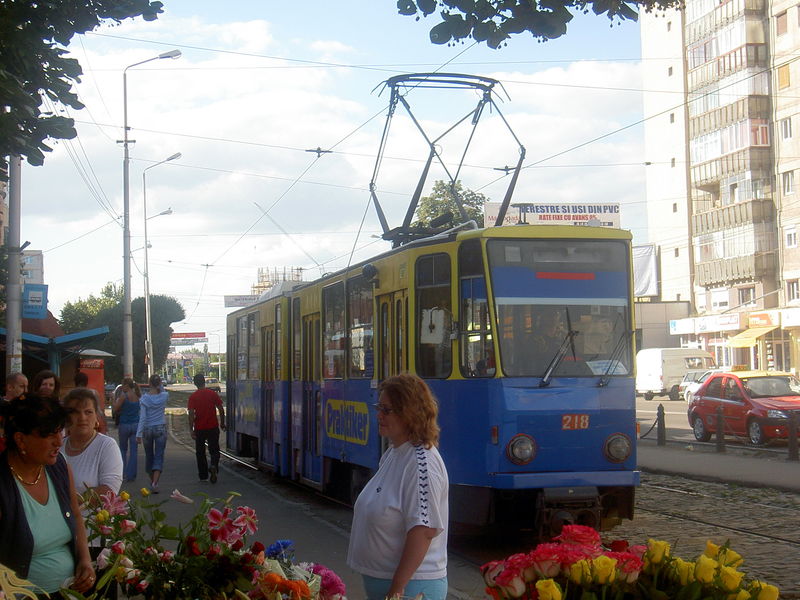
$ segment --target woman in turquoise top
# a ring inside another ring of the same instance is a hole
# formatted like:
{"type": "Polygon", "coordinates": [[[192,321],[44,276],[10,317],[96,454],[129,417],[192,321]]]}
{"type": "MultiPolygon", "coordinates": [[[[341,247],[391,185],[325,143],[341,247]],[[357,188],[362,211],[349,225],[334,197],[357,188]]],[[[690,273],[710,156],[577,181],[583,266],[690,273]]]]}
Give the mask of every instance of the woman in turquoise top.
{"type": "Polygon", "coordinates": [[[146,470],[151,479],[150,489],[154,494],[159,492],[158,484],[163,467],[163,462],[167,436],[165,411],[168,395],[159,376],[154,374],[150,379],[148,393],[143,395],[140,400],[140,416],[136,436],[138,442],[143,443],[145,452],[146,464],[146,470]]]}
{"type": "Polygon", "coordinates": [[[118,433],[119,437],[119,444],[123,461],[123,477],[125,481],[135,481],[138,467],[137,458],[138,449],[136,436],[140,414],[140,402],[141,392],[139,386],[131,378],[127,378],[122,381],[120,393],[114,401],[113,411],[119,415],[118,433]]]}
{"type": "Polygon", "coordinates": [[[92,587],[95,581],[85,531],[71,472],[60,452],[67,412],[54,398],[24,396],[2,406],[6,424],[8,449],[0,457],[0,563],[4,564],[45,592],[52,594],[62,587],[71,587],[83,593],[92,587]]]}

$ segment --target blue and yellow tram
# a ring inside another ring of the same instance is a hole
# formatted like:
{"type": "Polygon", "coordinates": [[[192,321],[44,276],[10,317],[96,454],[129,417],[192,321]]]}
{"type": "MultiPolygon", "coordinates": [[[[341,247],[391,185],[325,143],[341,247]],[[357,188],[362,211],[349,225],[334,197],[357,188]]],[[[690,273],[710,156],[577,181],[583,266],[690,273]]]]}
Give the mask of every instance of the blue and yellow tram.
{"type": "Polygon", "coordinates": [[[606,228],[522,225],[448,232],[402,245],[370,260],[312,282],[279,285],[256,304],[229,314],[227,404],[234,423],[228,434],[228,445],[239,453],[253,455],[263,468],[350,501],[375,469],[385,445],[376,433],[377,382],[397,372],[411,371],[425,378],[440,402],[441,450],[451,481],[451,519],[470,524],[512,523],[548,534],[569,522],[604,528],[633,515],[634,490],[639,481],[635,453],[631,247],[630,233],[606,228]]]}

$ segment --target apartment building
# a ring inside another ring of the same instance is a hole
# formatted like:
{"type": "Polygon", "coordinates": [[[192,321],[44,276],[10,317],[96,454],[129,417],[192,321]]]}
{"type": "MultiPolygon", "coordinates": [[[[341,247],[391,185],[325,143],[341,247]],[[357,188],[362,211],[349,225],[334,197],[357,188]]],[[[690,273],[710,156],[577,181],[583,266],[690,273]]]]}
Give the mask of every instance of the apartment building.
{"type": "Polygon", "coordinates": [[[800,250],[796,241],[800,222],[800,129],[797,110],[800,99],[800,71],[793,55],[800,46],[800,10],[796,2],[761,0],[686,0],[683,10],[642,15],[642,46],[648,187],[649,239],[660,247],[662,295],[690,294],[694,315],[670,322],[670,331],[685,346],[699,346],[713,352],[720,364],[764,368],[787,369],[800,367],[800,250]]]}

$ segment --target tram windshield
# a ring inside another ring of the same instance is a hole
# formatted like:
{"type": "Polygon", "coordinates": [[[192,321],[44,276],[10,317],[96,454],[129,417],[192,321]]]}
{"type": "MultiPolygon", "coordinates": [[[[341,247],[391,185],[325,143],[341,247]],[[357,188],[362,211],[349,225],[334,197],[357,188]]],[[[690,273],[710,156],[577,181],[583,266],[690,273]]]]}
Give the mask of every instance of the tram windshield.
{"type": "Polygon", "coordinates": [[[494,296],[501,363],[505,375],[542,377],[552,364],[556,365],[551,376],[598,377],[630,374],[632,361],[630,338],[630,280],[627,244],[614,240],[557,240],[489,240],[487,245],[489,266],[494,296]]]}

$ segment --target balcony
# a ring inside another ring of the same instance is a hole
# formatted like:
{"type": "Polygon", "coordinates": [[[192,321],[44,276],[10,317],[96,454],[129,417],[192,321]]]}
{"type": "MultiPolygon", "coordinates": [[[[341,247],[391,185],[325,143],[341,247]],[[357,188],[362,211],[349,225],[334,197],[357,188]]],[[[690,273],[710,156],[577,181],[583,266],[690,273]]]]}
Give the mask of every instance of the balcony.
{"type": "Polygon", "coordinates": [[[691,70],[688,75],[688,91],[694,91],[711,83],[719,80],[737,71],[750,67],[757,67],[764,68],[768,66],[768,49],[765,43],[748,43],[730,52],[712,59],[691,70]]]}
{"type": "Polygon", "coordinates": [[[768,96],[751,95],[715,109],[695,117],[691,117],[689,121],[689,138],[693,139],[705,134],[748,119],[770,119],[770,100],[768,96]]]}
{"type": "Polygon", "coordinates": [[[692,218],[692,232],[695,236],[755,223],[770,222],[774,219],[774,207],[771,199],[754,199],[716,208],[705,212],[694,214],[692,218]]]}
{"type": "Polygon", "coordinates": [[[695,285],[707,287],[719,287],[739,281],[759,280],[775,274],[775,252],[769,252],[760,254],[724,259],[719,259],[695,264],[695,285]]]}
{"type": "Polygon", "coordinates": [[[692,186],[699,188],[705,187],[718,182],[723,178],[732,175],[749,171],[759,175],[772,176],[771,151],[769,147],[749,147],[691,167],[692,186]]]}
{"type": "Polygon", "coordinates": [[[688,46],[706,37],[713,31],[722,27],[747,14],[765,17],[765,9],[767,4],[765,0],[728,0],[715,2],[715,8],[698,18],[687,23],[685,27],[685,42],[688,46]]]}

